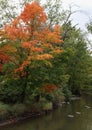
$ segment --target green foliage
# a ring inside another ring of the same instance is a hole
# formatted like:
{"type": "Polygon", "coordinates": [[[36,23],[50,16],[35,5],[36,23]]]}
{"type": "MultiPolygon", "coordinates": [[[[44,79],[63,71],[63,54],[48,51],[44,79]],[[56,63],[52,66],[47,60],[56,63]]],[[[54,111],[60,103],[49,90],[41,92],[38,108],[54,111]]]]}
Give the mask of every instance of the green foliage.
{"type": "Polygon", "coordinates": [[[53,98],[52,102],[58,104],[62,102],[62,100],[63,102],[65,98],[64,93],[62,87],[59,88],[52,94],[53,98]]]}
{"type": "Polygon", "coordinates": [[[17,104],[11,105],[5,104],[0,102],[0,120],[2,121],[10,118],[19,116],[23,114],[25,114],[23,113],[27,111],[27,107],[23,104],[17,104]]]}
{"type": "Polygon", "coordinates": [[[48,22],[51,29],[53,25],[58,24],[60,23],[61,25],[61,21],[62,23],[66,15],[65,11],[62,9],[62,1],[60,0],[53,0],[55,1],[51,0],[46,0],[46,1],[44,5],[45,9],[47,13],[48,18],[48,22]]]}
{"type": "Polygon", "coordinates": [[[1,15],[0,16],[0,27],[4,26],[3,25],[3,24],[8,23],[11,21],[12,21],[12,20],[16,15],[17,14],[16,11],[16,6],[14,6],[14,2],[12,0],[11,2],[8,0],[0,0],[0,14],[3,14],[1,15]]]}
{"type": "Polygon", "coordinates": [[[11,108],[11,115],[15,117],[23,114],[27,111],[27,106],[26,108],[25,104],[14,104],[11,108]]]}
{"type": "Polygon", "coordinates": [[[0,102],[0,120],[4,120],[8,118],[9,116],[9,114],[11,107],[8,105],[0,102]]]}
{"type": "Polygon", "coordinates": [[[7,103],[11,103],[20,102],[20,99],[22,91],[22,87],[19,86],[21,86],[21,82],[15,79],[16,80],[12,79],[3,79],[3,80],[0,84],[0,100],[7,103]]]}
{"type": "Polygon", "coordinates": [[[45,110],[52,110],[53,106],[52,102],[47,102],[46,104],[45,102],[42,109],[45,110]]]}
{"type": "Polygon", "coordinates": [[[64,95],[66,101],[69,101],[72,96],[72,94],[70,90],[69,91],[69,87],[63,87],[63,91],[64,95]]]}
{"type": "Polygon", "coordinates": [[[52,102],[47,99],[45,98],[47,97],[41,97],[39,103],[41,107],[42,110],[52,110],[52,102]]]}
{"type": "Polygon", "coordinates": [[[63,47],[67,53],[66,52],[67,56],[67,61],[65,61],[67,66],[67,72],[69,76],[68,87],[69,85],[69,90],[73,92],[72,93],[76,94],[80,94],[81,93],[81,89],[85,86],[85,81],[88,75],[88,74],[87,70],[89,66],[88,63],[89,56],[89,52],[87,48],[87,41],[85,39],[86,35],[82,33],[80,29],[76,29],[75,27],[72,27],[71,22],[69,22],[70,30],[67,34],[66,37],[63,47]]]}
{"type": "Polygon", "coordinates": [[[92,19],[89,23],[88,22],[86,26],[88,31],[92,34],[92,19]]]}

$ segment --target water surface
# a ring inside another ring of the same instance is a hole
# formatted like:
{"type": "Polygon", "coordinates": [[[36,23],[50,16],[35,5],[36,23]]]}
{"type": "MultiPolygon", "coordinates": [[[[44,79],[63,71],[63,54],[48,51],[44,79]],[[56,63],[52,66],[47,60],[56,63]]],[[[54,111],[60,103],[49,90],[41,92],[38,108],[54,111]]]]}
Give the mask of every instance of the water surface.
{"type": "Polygon", "coordinates": [[[79,100],[74,101],[74,100],[69,103],[71,104],[65,104],[61,107],[56,110],[55,110],[47,115],[38,117],[36,118],[27,119],[27,120],[20,122],[16,124],[13,124],[9,126],[2,128],[2,130],[92,130],[92,97],[86,96],[84,97],[79,100]],[[75,116],[73,117],[69,117],[70,115],[75,116]]]}

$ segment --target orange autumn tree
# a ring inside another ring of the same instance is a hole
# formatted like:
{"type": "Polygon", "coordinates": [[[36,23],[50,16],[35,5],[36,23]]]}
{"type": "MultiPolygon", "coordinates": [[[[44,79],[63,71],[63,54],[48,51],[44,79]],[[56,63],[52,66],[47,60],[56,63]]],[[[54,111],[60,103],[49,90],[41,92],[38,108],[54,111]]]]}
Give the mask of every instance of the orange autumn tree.
{"type": "Polygon", "coordinates": [[[5,63],[9,62],[9,56],[2,51],[0,49],[0,73],[2,73],[2,71],[4,64],[7,64],[5,63]]]}
{"type": "Polygon", "coordinates": [[[24,9],[20,15],[9,24],[4,26],[4,27],[2,30],[4,38],[8,39],[7,40],[7,44],[3,45],[4,54],[5,53],[7,53],[10,59],[9,63],[10,62],[12,62],[16,65],[15,66],[14,70],[12,70],[14,73],[14,77],[23,80],[23,87],[22,100],[24,100],[26,87],[27,86],[27,82],[31,73],[31,68],[35,67],[35,61],[47,61],[54,57],[54,53],[55,54],[61,53],[62,49],[61,49],[60,45],[63,41],[61,40],[60,31],[60,27],[59,25],[55,25],[52,30],[49,29],[49,25],[46,24],[47,17],[45,12],[44,11],[43,7],[40,6],[38,2],[33,1],[32,3],[28,3],[26,4],[24,9]]]}

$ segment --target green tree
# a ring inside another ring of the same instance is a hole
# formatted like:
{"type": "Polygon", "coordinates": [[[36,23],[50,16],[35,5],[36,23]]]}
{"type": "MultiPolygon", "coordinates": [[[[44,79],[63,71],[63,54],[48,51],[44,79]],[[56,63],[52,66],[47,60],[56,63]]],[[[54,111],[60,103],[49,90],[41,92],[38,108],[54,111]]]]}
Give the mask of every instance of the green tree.
{"type": "Polygon", "coordinates": [[[68,25],[70,29],[66,36],[65,41],[63,47],[67,52],[68,54],[67,71],[70,76],[70,78],[68,84],[71,91],[76,94],[80,94],[81,92],[81,91],[85,85],[85,81],[88,75],[87,74],[88,63],[89,53],[87,46],[87,42],[85,36],[86,38],[85,34],[82,33],[80,29],[76,29],[76,27],[72,27],[71,23],[70,21],[68,25]]]}

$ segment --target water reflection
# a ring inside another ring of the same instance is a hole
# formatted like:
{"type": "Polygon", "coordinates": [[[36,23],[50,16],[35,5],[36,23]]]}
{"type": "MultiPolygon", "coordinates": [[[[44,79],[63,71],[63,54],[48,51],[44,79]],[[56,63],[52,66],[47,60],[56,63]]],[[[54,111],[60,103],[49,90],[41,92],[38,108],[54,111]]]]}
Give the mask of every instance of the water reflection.
{"type": "Polygon", "coordinates": [[[3,128],[3,130],[92,130],[92,98],[88,96],[87,95],[85,99],[85,96],[83,96],[83,98],[79,100],[75,101],[71,101],[71,103],[69,104],[64,104],[63,107],[60,108],[45,116],[43,116],[36,118],[31,119],[21,122],[17,123],[19,124],[12,125],[8,127],[3,128]],[[91,107],[88,110],[85,106],[86,105],[91,107]],[[74,117],[72,118],[68,117],[68,115],[73,115],[74,117]],[[77,112],[80,112],[80,114],[75,113],[77,112]]]}

